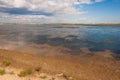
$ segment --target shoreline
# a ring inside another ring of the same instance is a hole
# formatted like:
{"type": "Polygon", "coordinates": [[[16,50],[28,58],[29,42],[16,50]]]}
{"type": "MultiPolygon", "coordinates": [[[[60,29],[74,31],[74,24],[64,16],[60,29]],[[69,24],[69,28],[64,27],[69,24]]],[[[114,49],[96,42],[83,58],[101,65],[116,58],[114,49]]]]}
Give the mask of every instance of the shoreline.
{"type": "Polygon", "coordinates": [[[113,79],[118,80],[120,79],[120,66],[119,68],[120,64],[120,61],[116,61],[115,59],[103,57],[99,57],[102,55],[91,56],[93,57],[88,56],[85,54],[80,56],[80,60],[79,63],[72,62],[65,60],[55,59],[51,58],[47,58],[35,56],[31,54],[27,53],[24,53],[16,51],[5,50],[1,49],[0,52],[0,63],[4,60],[8,60],[12,63],[11,66],[17,69],[26,69],[31,67],[34,68],[39,66],[40,68],[41,66],[41,72],[49,73],[50,74],[54,74],[63,73],[67,75],[72,77],[73,79],[74,80],[96,80],[100,79],[107,80],[113,79]]]}
{"type": "Polygon", "coordinates": [[[35,23],[0,23],[0,26],[9,25],[15,26],[16,25],[22,25],[35,26],[43,26],[41,25],[48,26],[57,26],[55,25],[60,26],[67,26],[71,25],[76,26],[76,25],[81,26],[118,26],[119,28],[120,24],[120,23],[112,23],[114,24],[110,23],[102,23],[98,24],[98,23],[93,24],[89,24],[79,23],[41,23],[43,24],[35,23]]]}

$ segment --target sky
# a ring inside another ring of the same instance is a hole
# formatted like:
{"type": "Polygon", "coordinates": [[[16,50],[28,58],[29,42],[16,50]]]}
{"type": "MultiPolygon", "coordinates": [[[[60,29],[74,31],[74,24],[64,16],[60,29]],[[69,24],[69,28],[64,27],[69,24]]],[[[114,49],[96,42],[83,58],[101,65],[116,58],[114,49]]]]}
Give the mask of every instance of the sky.
{"type": "Polygon", "coordinates": [[[0,22],[13,23],[120,23],[120,0],[0,0],[0,22]]]}

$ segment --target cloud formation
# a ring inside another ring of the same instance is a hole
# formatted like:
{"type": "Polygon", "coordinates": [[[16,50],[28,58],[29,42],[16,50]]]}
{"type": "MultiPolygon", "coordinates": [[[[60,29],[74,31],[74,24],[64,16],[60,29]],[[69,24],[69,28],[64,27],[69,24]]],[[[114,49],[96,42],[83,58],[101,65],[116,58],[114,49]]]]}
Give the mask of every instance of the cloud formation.
{"type": "Polygon", "coordinates": [[[104,0],[95,0],[95,2],[102,2],[104,0]]]}
{"type": "Polygon", "coordinates": [[[28,20],[32,20],[31,18],[38,20],[42,19],[43,20],[51,18],[52,19],[56,18],[56,20],[59,19],[62,21],[61,17],[66,16],[63,18],[67,18],[66,15],[68,16],[69,14],[69,16],[85,14],[87,12],[82,11],[82,7],[76,8],[77,5],[82,6],[82,4],[92,4],[94,2],[100,2],[104,0],[93,0],[95,1],[91,0],[0,0],[0,13],[2,16],[5,15],[3,16],[5,17],[0,17],[1,20],[7,19],[5,18],[11,19],[11,18],[13,19],[26,20],[24,19],[28,20]]]}

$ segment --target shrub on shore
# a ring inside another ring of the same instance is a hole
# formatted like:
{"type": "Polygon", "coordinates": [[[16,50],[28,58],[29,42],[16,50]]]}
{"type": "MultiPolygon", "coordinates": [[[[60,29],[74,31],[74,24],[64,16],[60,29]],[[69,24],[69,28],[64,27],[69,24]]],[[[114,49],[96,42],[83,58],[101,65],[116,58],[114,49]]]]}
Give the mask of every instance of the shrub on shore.
{"type": "Polygon", "coordinates": [[[24,77],[28,75],[32,74],[33,71],[32,68],[29,68],[29,69],[21,71],[18,75],[20,77],[24,77]]]}
{"type": "Polygon", "coordinates": [[[22,71],[17,75],[20,77],[25,77],[27,75],[26,71],[22,71]]]}
{"type": "Polygon", "coordinates": [[[12,63],[8,60],[4,60],[3,63],[5,66],[8,66],[12,63]]]}
{"type": "Polygon", "coordinates": [[[44,76],[40,76],[41,79],[46,79],[47,77],[45,74],[44,76]]]}
{"type": "Polygon", "coordinates": [[[0,69],[0,75],[4,75],[5,73],[5,69],[0,69]]]}

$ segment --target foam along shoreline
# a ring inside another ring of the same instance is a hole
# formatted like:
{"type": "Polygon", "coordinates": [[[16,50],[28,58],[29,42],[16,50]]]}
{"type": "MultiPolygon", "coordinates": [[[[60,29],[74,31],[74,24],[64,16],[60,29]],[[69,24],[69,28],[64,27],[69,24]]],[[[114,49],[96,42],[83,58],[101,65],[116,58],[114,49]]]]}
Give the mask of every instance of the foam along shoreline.
{"type": "MultiPolygon", "coordinates": [[[[8,60],[12,63],[11,64],[10,66],[14,68],[19,70],[24,69],[32,68],[35,69],[37,67],[41,67],[41,70],[39,74],[42,73],[51,74],[49,75],[54,75],[64,73],[66,76],[74,78],[72,79],[75,80],[97,80],[101,79],[106,80],[114,79],[115,80],[119,80],[120,78],[120,61],[116,61],[115,59],[111,58],[100,57],[101,55],[92,56],[92,57],[84,55],[81,55],[80,58],[81,59],[79,63],[72,62],[64,60],[61,60],[49,58],[45,58],[34,56],[30,54],[26,53],[22,53],[17,51],[10,51],[1,49],[0,52],[0,62],[1,64],[3,60],[8,60]]],[[[3,66],[1,65],[0,65],[1,67],[3,66]]],[[[11,80],[10,78],[9,80],[11,80]]],[[[4,76],[3,77],[4,79],[4,76]]]]}

